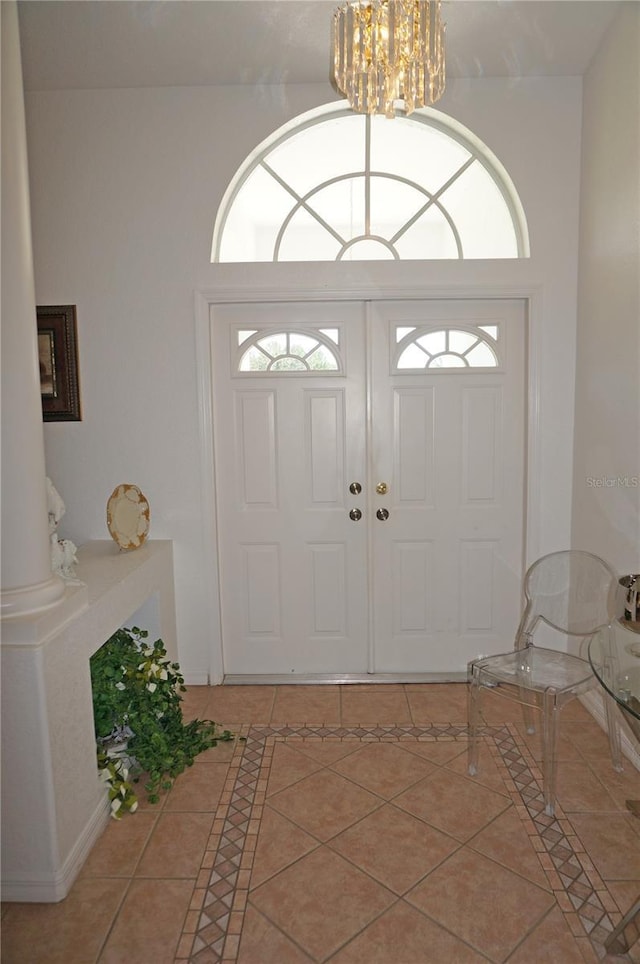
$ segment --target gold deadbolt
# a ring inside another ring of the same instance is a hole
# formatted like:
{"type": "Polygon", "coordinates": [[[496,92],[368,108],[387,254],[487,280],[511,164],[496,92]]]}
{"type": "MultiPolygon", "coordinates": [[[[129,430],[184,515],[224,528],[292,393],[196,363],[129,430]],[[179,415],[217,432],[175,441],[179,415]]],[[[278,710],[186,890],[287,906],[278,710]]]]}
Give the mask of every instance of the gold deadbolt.
{"type": "Polygon", "coordinates": [[[385,495],[388,491],[388,486],[386,482],[379,482],[376,486],[376,490],[377,494],[381,495],[385,495]]]}

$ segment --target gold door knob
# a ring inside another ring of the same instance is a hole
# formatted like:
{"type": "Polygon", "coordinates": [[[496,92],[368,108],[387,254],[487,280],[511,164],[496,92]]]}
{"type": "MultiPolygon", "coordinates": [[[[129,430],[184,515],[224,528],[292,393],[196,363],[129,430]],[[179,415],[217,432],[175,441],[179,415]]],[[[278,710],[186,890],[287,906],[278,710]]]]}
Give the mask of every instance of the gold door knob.
{"type": "Polygon", "coordinates": [[[386,482],[379,482],[376,486],[376,490],[377,494],[381,495],[385,495],[388,491],[388,486],[386,482]]]}

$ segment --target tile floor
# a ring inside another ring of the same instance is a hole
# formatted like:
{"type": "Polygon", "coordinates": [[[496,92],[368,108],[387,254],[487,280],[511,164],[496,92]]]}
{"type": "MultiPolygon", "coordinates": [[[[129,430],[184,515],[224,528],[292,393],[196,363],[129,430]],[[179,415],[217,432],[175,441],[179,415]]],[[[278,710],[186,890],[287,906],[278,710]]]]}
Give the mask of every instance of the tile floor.
{"type": "MultiPolygon", "coordinates": [[[[640,774],[628,765],[623,775],[612,772],[605,735],[577,702],[564,709],[560,750],[560,804],[555,819],[545,818],[540,795],[539,742],[524,733],[518,705],[485,692],[483,712],[488,729],[478,778],[466,776],[466,684],[375,685],[191,687],[185,698],[185,716],[212,718],[247,738],[207,750],[155,807],[143,803],[137,814],[108,824],[66,900],[56,905],[10,904],[2,905],[2,964],[162,964],[166,962],[261,964],[465,964],[473,962],[580,964],[604,959],[602,942],[640,890],[640,822],[625,809],[626,798],[640,798],[640,774]]],[[[606,959],[640,962],[640,942],[626,956],[606,959]]]]}

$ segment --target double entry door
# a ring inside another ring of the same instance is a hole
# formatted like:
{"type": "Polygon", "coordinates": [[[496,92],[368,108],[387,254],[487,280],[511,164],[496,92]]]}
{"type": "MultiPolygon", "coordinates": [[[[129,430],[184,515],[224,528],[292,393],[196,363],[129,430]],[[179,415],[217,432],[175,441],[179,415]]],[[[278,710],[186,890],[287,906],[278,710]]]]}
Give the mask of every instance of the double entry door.
{"type": "Polygon", "coordinates": [[[239,304],[212,307],[213,412],[221,618],[225,675],[308,677],[389,674],[456,678],[472,657],[510,649],[519,617],[523,549],[525,364],[524,359],[524,304],[518,301],[406,301],[239,304]]]}

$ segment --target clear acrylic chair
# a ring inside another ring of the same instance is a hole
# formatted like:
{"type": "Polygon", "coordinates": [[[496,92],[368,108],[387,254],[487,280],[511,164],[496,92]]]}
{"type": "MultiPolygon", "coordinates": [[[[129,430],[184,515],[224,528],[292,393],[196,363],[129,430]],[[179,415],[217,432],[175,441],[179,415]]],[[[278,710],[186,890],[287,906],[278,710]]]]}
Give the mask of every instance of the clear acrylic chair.
{"type": "MultiPolygon", "coordinates": [[[[605,561],[590,552],[568,550],[549,554],[536,561],[527,571],[524,582],[525,606],[516,635],[514,649],[508,653],[478,658],[468,663],[469,712],[468,772],[477,775],[481,727],[481,690],[486,687],[522,704],[527,732],[534,733],[534,710],[540,711],[542,720],[543,782],[545,813],[553,815],[556,796],[557,745],[559,714],[566,703],[599,685],[587,659],[567,652],[534,644],[534,634],[545,626],[545,636],[561,634],[566,646],[585,654],[590,639],[599,633],[604,634],[603,645],[610,646],[611,624],[616,614],[617,576],[605,561]]],[[[613,701],[605,695],[608,732],[613,765],[616,770],[622,770],[618,724],[613,701]]]]}

